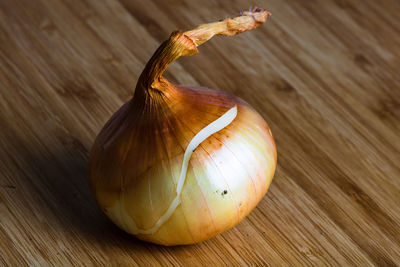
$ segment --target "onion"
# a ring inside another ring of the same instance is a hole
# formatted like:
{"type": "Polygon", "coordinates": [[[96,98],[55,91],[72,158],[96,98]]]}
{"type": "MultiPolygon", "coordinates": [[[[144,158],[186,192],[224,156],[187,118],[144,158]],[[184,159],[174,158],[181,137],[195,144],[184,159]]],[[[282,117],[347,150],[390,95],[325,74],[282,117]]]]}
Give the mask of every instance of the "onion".
{"type": "Polygon", "coordinates": [[[205,88],[185,87],[171,84],[162,75],[168,65],[181,56],[193,55],[198,53],[197,47],[215,35],[229,36],[258,27],[266,21],[269,15],[268,11],[256,8],[233,18],[228,18],[223,21],[202,25],[195,29],[184,33],[174,32],[157,50],[147,64],[138,81],[133,98],[122,106],[105,125],[96,139],[90,154],[89,167],[89,177],[91,188],[98,204],[109,218],[123,230],[143,240],[165,245],[191,244],[208,239],[236,225],[256,206],[266,193],[274,174],[276,166],[276,149],[270,129],[261,116],[245,102],[229,93],[205,88]]]}

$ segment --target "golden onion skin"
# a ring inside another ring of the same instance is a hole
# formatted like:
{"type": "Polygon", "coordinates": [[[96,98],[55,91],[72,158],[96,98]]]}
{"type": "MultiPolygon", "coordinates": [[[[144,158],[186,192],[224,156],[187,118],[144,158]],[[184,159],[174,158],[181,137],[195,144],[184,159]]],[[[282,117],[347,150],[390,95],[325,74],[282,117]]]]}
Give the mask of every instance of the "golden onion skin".
{"type": "Polygon", "coordinates": [[[274,175],[277,157],[275,144],[270,129],[262,117],[245,102],[229,93],[205,88],[197,88],[172,85],[160,75],[167,65],[181,55],[195,54],[178,48],[184,46],[194,46],[185,34],[175,32],[159,49],[149,62],[139,81],[133,98],[119,109],[106,124],[96,139],[90,155],[89,166],[89,179],[91,188],[98,204],[109,218],[123,230],[143,240],[164,245],[193,244],[210,238],[234,226],[250,213],[265,195],[274,175]],[[155,228],[157,221],[166,213],[177,194],[176,190],[185,151],[189,143],[198,132],[236,105],[238,114],[229,125],[205,139],[195,150],[190,158],[184,184],[179,198],[180,202],[169,218],[155,228]],[[160,53],[171,58],[160,63],[160,53]],[[153,229],[153,233],[142,233],[138,229],[153,229]],[[172,52],[180,50],[178,57],[172,52]]]}

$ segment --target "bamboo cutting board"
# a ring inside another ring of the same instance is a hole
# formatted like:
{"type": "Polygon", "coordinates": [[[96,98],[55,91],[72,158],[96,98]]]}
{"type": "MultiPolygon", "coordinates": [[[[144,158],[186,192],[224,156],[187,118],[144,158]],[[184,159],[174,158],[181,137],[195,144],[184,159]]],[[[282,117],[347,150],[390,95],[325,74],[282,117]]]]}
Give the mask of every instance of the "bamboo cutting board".
{"type": "Polygon", "coordinates": [[[109,117],[131,97],[137,80],[146,62],[161,42],[175,29],[189,30],[200,24],[231,16],[255,3],[248,1],[215,1],[53,0],[1,0],[0,5],[0,265],[22,266],[109,265],[121,266],[222,265],[261,265],[282,266],[319,265],[400,266],[400,26],[400,2],[396,0],[312,0],[261,0],[256,4],[271,11],[272,18],[259,29],[230,38],[215,38],[201,47],[199,55],[180,59],[169,68],[168,77],[179,84],[200,85],[232,92],[247,101],[267,120],[274,134],[278,150],[278,167],[270,190],[254,211],[238,226],[208,241],[192,246],[164,247],[141,242],[119,230],[98,210],[90,193],[87,181],[88,153],[96,135],[109,117]]]}

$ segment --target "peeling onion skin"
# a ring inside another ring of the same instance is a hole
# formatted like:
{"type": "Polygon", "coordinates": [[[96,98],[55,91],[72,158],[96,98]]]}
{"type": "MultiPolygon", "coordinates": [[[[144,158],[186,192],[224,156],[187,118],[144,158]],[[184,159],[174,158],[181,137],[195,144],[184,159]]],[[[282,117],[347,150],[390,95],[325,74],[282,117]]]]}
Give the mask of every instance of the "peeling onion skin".
{"type": "Polygon", "coordinates": [[[133,98],[122,106],[105,125],[96,139],[91,151],[89,163],[89,179],[91,188],[98,204],[109,218],[123,230],[143,240],[164,245],[193,244],[210,238],[234,226],[250,213],[265,195],[275,172],[277,157],[275,144],[268,125],[260,115],[244,101],[229,93],[201,87],[184,87],[171,84],[162,75],[168,64],[180,57],[197,53],[197,46],[210,38],[215,34],[231,35],[254,28],[265,22],[269,14],[267,10],[255,9],[239,17],[212,24],[206,24],[186,33],[174,32],[168,40],[164,42],[149,61],[139,79],[133,98]],[[178,205],[167,219],[158,227],[153,227],[169,208],[177,194],[176,189],[186,148],[195,135],[235,106],[238,114],[228,125],[210,136],[198,145],[190,158],[178,205]],[[143,233],[148,229],[153,228],[154,233],[143,233]]]}

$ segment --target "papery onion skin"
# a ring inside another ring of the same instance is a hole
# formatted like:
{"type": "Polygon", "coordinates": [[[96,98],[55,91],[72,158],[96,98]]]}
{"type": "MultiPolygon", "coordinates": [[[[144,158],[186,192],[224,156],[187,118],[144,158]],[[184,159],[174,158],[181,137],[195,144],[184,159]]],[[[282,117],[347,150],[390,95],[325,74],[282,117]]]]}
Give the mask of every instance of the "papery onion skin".
{"type": "Polygon", "coordinates": [[[274,141],[268,126],[261,116],[245,102],[229,93],[205,88],[186,87],[173,85],[161,76],[167,65],[180,56],[197,54],[196,40],[176,31],[158,50],[147,65],[138,82],[134,97],[117,111],[102,129],[92,148],[89,164],[89,178],[91,187],[98,204],[114,223],[127,232],[132,234],[143,240],[165,245],[192,244],[208,239],[236,225],[256,206],[266,193],[274,175],[277,157],[274,141]],[[168,209],[176,194],[176,187],[181,169],[184,152],[191,139],[202,129],[217,119],[234,106],[237,106],[237,115],[229,125],[209,137],[198,146],[191,156],[179,204],[170,217],[152,234],[141,234],[138,229],[151,229],[168,209]]]}

